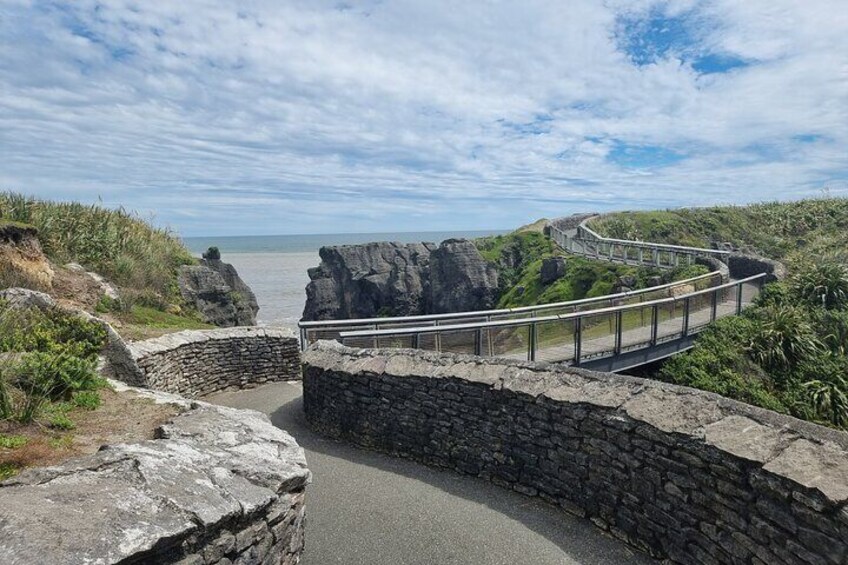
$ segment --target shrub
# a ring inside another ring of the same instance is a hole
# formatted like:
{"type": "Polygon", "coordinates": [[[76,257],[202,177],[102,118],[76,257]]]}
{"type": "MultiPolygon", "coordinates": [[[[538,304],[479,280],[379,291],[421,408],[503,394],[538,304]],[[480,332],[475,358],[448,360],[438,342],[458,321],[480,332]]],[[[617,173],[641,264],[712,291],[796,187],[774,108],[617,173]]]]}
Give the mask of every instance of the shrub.
{"type": "Polygon", "coordinates": [[[21,222],[32,225],[38,229],[40,242],[46,254],[57,263],[77,262],[107,277],[121,287],[145,290],[165,298],[179,299],[175,281],[179,266],[196,262],[180,240],[167,230],[155,228],[139,217],[122,209],[112,210],[96,205],[44,201],[11,192],[0,192],[0,219],[21,222]]]}
{"type": "Polygon", "coordinates": [[[752,317],[757,323],[757,328],[750,340],[749,346],[752,357],[763,367],[778,372],[789,371],[806,357],[813,356],[824,348],[816,335],[806,315],[801,309],[789,306],[768,306],[752,312],[752,317]]]}
{"type": "Polygon", "coordinates": [[[97,408],[101,405],[101,398],[98,392],[94,391],[81,391],[75,393],[72,398],[72,402],[74,406],[88,410],[93,410],[97,408]]]}
{"type": "Polygon", "coordinates": [[[840,309],[848,306],[848,269],[843,265],[835,263],[822,263],[805,268],[792,277],[791,284],[792,292],[801,300],[812,306],[821,306],[827,309],[840,309]]]}
{"type": "Polygon", "coordinates": [[[18,435],[10,435],[0,434],[0,448],[9,449],[17,449],[24,446],[29,441],[26,437],[18,435]]]}

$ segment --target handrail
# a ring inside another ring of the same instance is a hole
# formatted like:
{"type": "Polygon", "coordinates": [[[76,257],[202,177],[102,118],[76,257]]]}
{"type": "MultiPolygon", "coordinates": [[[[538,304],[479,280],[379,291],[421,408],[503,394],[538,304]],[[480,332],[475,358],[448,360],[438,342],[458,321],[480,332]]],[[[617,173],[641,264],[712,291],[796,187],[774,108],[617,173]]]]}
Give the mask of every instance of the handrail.
{"type": "Polygon", "coordinates": [[[500,309],[484,310],[409,316],[366,318],[339,320],[299,321],[298,326],[302,329],[319,328],[323,329],[356,325],[384,324],[433,320],[444,320],[454,318],[477,317],[553,309],[570,306],[577,306],[590,303],[631,297],[687,284],[712,277],[721,276],[720,271],[714,271],[706,274],[665,284],[632,291],[562,302],[500,309]]]}
{"type": "Polygon", "coordinates": [[[342,343],[356,346],[391,347],[409,347],[416,349],[470,353],[480,356],[524,358],[530,361],[543,360],[616,371],[662,358],[692,346],[694,335],[719,318],[739,313],[761,290],[767,274],[762,274],[679,296],[592,310],[547,316],[434,326],[404,327],[343,332],[338,336],[342,343]],[[745,293],[745,285],[754,284],[755,295],[745,293]],[[637,310],[642,311],[638,316],[626,315],[637,310]],[[710,295],[707,301],[698,298],[710,295]]]}
{"type": "MultiPolygon", "coordinates": [[[[654,248],[659,248],[686,253],[691,253],[711,255],[730,255],[729,251],[693,247],[670,244],[655,243],[635,240],[629,240],[610,238],[601,235],[588,227],[587,222],[597,216],[583,220],[579,226],[582,229],[590,233],[596,239],[605,243],[611,243],[623,245],[630,245],[654,248]]],[[[562,229],[552,228],[558,231],[562,233],[562,229]]]]}
{"type": "Polygon", "coordinates": [[[698,296],[717,292],[729,288],[740,286],[746,283],[765,278],[768,274],[762,273],[743,279],[737,280],[714,287],[675,297],[664,298],[637,304],[631,304],[586,311],[540,317],[488,321],[484,322],[438,326],[427,326],[395,328],[391,328],[380,330],[360,330],[341,333],[340,338],[377,337],[400,335],[434,333],[508,326],[521,326],[560,320],[562,321],[633,310],[678,302],[698,296]]]}

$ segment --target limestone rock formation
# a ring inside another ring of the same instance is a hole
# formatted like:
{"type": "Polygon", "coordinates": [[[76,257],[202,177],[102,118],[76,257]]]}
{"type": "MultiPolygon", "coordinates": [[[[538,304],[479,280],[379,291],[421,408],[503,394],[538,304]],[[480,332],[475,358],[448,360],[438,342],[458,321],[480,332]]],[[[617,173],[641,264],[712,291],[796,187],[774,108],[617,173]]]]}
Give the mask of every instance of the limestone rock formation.
{"type": "Polygon", "coordinates": [[[199,265],[184,266],[180,268],[178,282],[182,296],[188,303],[193,304],[206,322],[221,327],[256,325],[256,315],[259,309],[254,293],[240,277],[232,265],[215,258],[201,260],[199,265]]]}
{"type": "Polygon", "coordinates": [[[309,320],[365,318],[387,315],[397,316],[475,310],[494,306],[498,290],[498,272],[494,266],[485,261],[471,241],[450,239],[437,246],[431,243],[404,244],[393,242],[378,242],[365,244],[321,248],[321,266],[309,270],[310,282],[306,288],[307,300],[303,318],[309,320]]]}
{"type": "Polygon", "coordinates": [[[303,316],[307,320],[374,317],[380,315],[411,315],[427,313],[429,291],[429,270],[430,256],[435,246],[430,243],[405,244],[394,242],[377,242],[360,245],[352,245],[324,247],[320,250],[321,266],[309,270],[310,282],[306,288],[307,300],[303,316]]]}
{"type": "Polygon", "coordinates": [[[46,257],[43,253],[37,237],[37,230],[33,227],[21,224],[6,222],[0,219],[0,287],[21,286],[49,290],[52,285],[54,273],[46,257]]]}
{"type": "Polygon", "coordinates": [[[566,271],[566,260],[562,257],[552,257],[543,259],[540,274],[540,280],[543,285],[548,285],[558,280],[564,276],[566,271]]]}
{"type": "Polygon", "coordinates": [[[494,308],[498,294],[498,272],[495,266],[485,260],[471,241],[463,239],[448,239],[432,252],[430,258],[430,313],[443,313],[463,311],[473,311],[494,308]]]}

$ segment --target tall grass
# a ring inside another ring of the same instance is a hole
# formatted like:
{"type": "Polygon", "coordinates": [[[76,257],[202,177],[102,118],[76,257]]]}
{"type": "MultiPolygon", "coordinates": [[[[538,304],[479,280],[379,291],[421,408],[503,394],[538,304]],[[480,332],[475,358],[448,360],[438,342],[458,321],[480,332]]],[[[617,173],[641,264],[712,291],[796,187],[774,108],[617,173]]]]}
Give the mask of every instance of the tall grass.
{"type": "Polygon", "coordinates": [[[195,262],[190,253],[178,238],[170,231],[154,227],[136,215],[121,208],[114,210],[95,205],[85,205],[80,203],[46,201],[11,192],[0,192],[0,221],[16,221],[32,225],[39,230],[39,239],[45,252],[51,260],[60,264],[74,261],[107,277],[121,287],[155,298],[167,299],[177,297],[176,274],[178,266],[195,262]]]}

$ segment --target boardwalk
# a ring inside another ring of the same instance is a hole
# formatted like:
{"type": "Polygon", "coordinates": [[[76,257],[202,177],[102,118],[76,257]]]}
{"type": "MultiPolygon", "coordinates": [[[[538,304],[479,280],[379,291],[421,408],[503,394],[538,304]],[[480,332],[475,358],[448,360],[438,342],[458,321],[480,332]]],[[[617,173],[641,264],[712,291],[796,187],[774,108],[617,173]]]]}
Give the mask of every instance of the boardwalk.
{"type": "Polygon", "coordinates": [[[259,410],[269,415],[275,425],[290,432],[304,449],[315,480],[308,490],[306,544],[301,565],[428,565],[432,564],[495,565],[531,564],[540,565],[657,563],[652,559],[605,535],[588,521],[578,519],[540,501],[501,488],[479,479],[433,469],[413,462],[363,450],[318,436],[308,427],[304,419],[300,384],[280,383],[251,390],[216,395],[206,400],[222,405],[259,410]]]}

